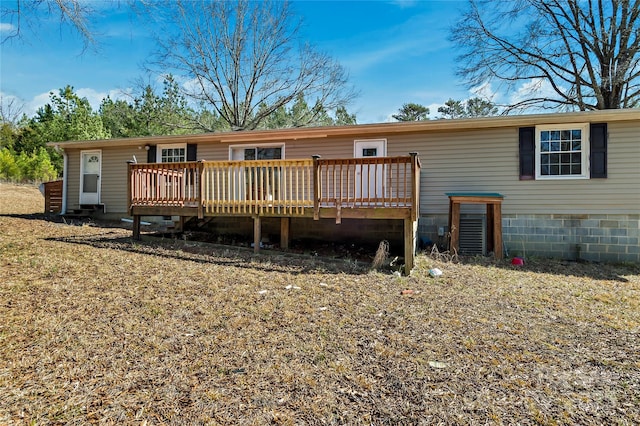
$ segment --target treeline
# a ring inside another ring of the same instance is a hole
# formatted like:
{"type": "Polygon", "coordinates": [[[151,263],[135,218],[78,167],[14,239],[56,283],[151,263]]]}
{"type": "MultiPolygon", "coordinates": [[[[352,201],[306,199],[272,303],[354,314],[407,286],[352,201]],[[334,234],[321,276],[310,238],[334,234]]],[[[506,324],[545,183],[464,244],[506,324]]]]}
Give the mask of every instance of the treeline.
{"type": "MultiPolygon", "coordinates": [[[[209,131],[230,131],[232,127],[218,115],[206,109],[190,106],[180,92],[177,84],[170,75],[164,81],[162,90],[159,94],[149,85],[143,88],[137,96],[131,96],[131,100],[104,98],[97,112],[93,110],[88,100],[79,96],[70,85],[50,95],[50,101],[31,117],[24,115],[16,121],[3,116],[0,131],[0,179],[19,182],[32,181],[45,181],[55,179],[62,174],[62,154],[46,144],[50,142],[77,140],[90,140],[162,135],[194,134],[209,131]]],[[[341,106],[331,113],[318,104],[309,105],[303,95],[299,95],[291,105],[281,107],[260,122],[260,129],[311,126],[323,126],[356,124],[356,117],[341,106]]]]}

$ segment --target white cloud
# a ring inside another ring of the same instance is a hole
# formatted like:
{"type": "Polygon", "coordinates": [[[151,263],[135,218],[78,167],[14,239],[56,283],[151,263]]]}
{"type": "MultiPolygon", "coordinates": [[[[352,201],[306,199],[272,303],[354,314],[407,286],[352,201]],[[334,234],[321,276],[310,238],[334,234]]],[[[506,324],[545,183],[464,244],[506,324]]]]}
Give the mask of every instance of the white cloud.
{"type": "MultiPolygon", "coordinates": [[[[82,88],[74,90],[77,95],[82,98],[87,98],[93,110],[97,111],[103,99],[108,96],[114,100],[121,99],[131,101],[131,94],[133,90],[131,88],[123,89],[112,89],[107,92],[100,91],[90,88],[82,88]]],[[[60,89],[53,89],[36,95],[30,100],[24,100],[12,95],[2,94],[4,104],[10,99],[14,99],[23,105],[23,112],[29,117],[34,116],[38,109],[50,102],[50,93],[58,94],[60,89]]]]}
{"type": "Polygon", "coordinates": [[[557,98],[557,95],[550,83],[546,80],[537,78],[539,79],[533,79],[522,84],[511,96],[509,100],[509,104],[515,104],[522,101],[536,97],[557,98]]]}
{"type": "Polygon", "coordinates": [[[466,100],[470,99],[472,97],[479,97],[486,100],[493,102],[498,98],[498,93],[492,88],[491,83],[487,82],[483,84],[472,88],[471,88],[469,92],[472,95],[468,98],[466,100]]]}
{"type": "Polygon", "coordinates": [[[0,33],[9,32],[14,32],[16,31],[16,27],[12,24],[8,23],[0,23],[0,33]]]}

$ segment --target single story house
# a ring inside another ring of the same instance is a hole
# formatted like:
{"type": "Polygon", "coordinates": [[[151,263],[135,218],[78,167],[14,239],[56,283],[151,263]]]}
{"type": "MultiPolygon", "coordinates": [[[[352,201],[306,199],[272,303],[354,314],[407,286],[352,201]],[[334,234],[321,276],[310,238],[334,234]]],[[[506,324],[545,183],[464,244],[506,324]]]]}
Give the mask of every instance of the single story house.
{"type": "Polygon", "coordinates": [[[501,253],[505,249],[509,255],[554,257],[597,261],[640,262],[640,109],[506,116],[484,118],[372,124],[331,127],[229,132],[50,143],[64,153],[63,213],[89,207],[98,208],[101,214],[113,217],[133,216],[138,222],[142,216],[172,217],[183,221],[192,217],[211,222],[212,229],[251,229],[258,244],[264,231],[280,235],[284,246],[291,235],[324,238],[379,239],[392,232],[405,242],[405,255],[410,257],[417,240],[445,245],[455,232],[460,250],[501,253]],[[500,200],[497,222],[493,211],[478,204],[463,204],[457,212],[458,229],[451,229],[452,198],[459,195],[500,200]],[[492,239],[490,221],[495,225],[503,241],[492,239]]]}

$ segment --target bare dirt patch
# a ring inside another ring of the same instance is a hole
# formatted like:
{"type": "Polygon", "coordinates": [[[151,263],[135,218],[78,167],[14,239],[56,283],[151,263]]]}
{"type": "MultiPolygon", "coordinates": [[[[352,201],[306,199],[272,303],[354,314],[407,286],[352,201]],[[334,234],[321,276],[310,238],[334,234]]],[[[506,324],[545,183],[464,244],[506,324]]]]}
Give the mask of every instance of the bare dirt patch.
{"type": "Polygon", "coordinates": [[[454,265],[418,255],[416,269],[410,278],[365,271],[350,261],[328,262],[305,256],[258,256],[246,251],[176,240],[130,241],[130,230],[93,223],[56,223],[41,214],[38,190],[1,184],[0,197],[0,424],[609,424],[640,424],[640,270],[637,265],[600,265],[534,259],[518,269],[507,263],[473,258],[454,265]],[[436,267],[444,272],[438,279],[429,277],[428,269],[436,267]]]}

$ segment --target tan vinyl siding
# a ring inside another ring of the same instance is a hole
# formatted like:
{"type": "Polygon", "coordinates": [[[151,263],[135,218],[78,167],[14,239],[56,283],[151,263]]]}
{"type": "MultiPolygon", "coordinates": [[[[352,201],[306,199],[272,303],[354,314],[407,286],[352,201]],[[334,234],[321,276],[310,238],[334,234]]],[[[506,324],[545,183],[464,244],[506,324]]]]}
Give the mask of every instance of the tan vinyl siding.
{"type": "MultiPolygon", "coordinates": [[[[341,135],[293,140],[271,140],[256,142],[206,142],[195,138],[191,142],[198,141],[197,160],[229,160],[229,147],[241,145],[252,146],[284,142],[286,159],[305,159],[317,154],[325,158],[353,158],[355,140],[387,139],[387,156],[401,156],[417,151],[422,164],[420,206],[420,215],[447,214],[449,205],[445,192],[498,192],[504,195],[503,214],[637,214],[640,210],[640,130],[638,121],[617,121],[608,123],[608,179],[545,180],[519,181],[518,126],[478,129],[450,129],[400,134],[370,133],[363,137],[341,135]]],[[[125,212],[127,203],[126,161],[136,155],[138,162],[146,162],[146,150],[131,146],[102,147],[102,199],[108,213],[125,212]]],[[[78,206],[79,192],[80,149],[67,147],[68,163],[68,210],[78,206]]]]}
{"type": "Polygon", "coordinates": [[[197,147],[197,153],[196,157],[198,160],[213,161],[229,160],[229,145],[225,144],[204,144],[200,143],[197,147]]]}
{"type": "Polygon", "coordinates": [[[421,186],[421,214],[443,214],[448,212],[448,199],[445,192],[496,192],[504,194],[503,213],[508,214],[632,214],[640,211],[640,169],[637,164],[640,153],[638,125],[630,123],[610,123],[608,127],[608,179],[584,179],[519,181],[518,128],[511,128],[465,132],[433,133],[415,139],[403,141],[402,145],[419,151],[422,163],[421,186]]]}
{"type": "Polygon", "coordinates": [[[105,205],[105,209],[106,213],[126,213],[128,204],[127,197],[127,175],[128,171],[127,166],[127,161],[132,160],[135,155],[137,162],[146,162],[146,150],[133,147],[115,147],[113,148],[103,148],[102,153],[101,198],[101,203],[105,205]]]}
{"type": "Polygon", "coordinates": [[[67,174],[67,211],[79,208],[80,175],[80,150],[67,150],[67,170],[65,171],[67,174]]]}

